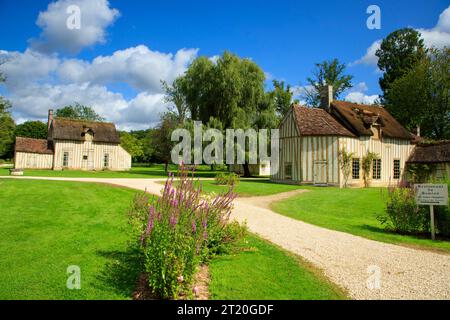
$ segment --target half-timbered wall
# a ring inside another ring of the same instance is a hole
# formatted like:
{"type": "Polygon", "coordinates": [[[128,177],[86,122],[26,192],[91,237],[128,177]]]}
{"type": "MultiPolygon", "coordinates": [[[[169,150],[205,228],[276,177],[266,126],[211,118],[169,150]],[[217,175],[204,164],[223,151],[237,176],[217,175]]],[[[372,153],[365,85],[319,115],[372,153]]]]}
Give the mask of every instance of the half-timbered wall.
{"type": "Polygon", "coordinates": [[[77,141],[57,140],[55,141],[54,160],[54,169],[58,170],[63,168],[63,161],[64,153],[68,152],[68,163],[66,168],[71,169],[94,170],[101,170],[105,169],[116,170],[129,170],[131,167],[131,156],[119,145],[107,143],[101,143],[89,141],[77,141]],[[108,154],[108,165],[106,168],[104,161],[105,154],[108,154]]]}
{"type": "MultiPolygon", "coordinates": [[[[381,161],[381,179],[371,179],[371,185],[385,185],[391,183],[396,183],[399,181],[394,178],[394,160],[400,160],[400,177],[404,176],[405,164],[409,157],[414,147],[408,140],[385,138],[381,140],[377,140],[367,136],[358,139],[342,137],[339,138],[340,144],[340,148],[345,148],[346,150],[355,154],[355,158],[359,158],[361,164],[362,158],[368,151],[376,153],[381,161]]],[[[359,180],[355,180],[350,177],[348,183],[355,185],[363,185],[363,179],[362,168],[359,180]]]]}
{"type": "MultiPolygon", "coordinates": [[[[355,154],[355,158],[359,158],[361,163],[362,158],[368,151],[376,153],[381,160],[381,176],[379,180],[372,179],[372,185],[385,185],[399,181],[393,179],[394,167],[394,160],[400,160],[400,178],[404,174],[405,164],[414,147],[408,140],[385,138],[381,140],[370,137],[363,137],[357,138],[338,136],[299,136],[292,108],[282,121],[280,128],[279,170],[271,175],[272,180],[290,183],[304,183],[319,184],[323,182],[332,185],[340,185],[344,180],[339,166],[338,155],[339,150],[343,148],[355,154]]],[[[362,168],[360,168],[360,179],[354,181],[350,175],[348,183],[357,187],[363,185],[363,179],[362,168]]]]}
{"type": "Polygon", "coordinates": [[[52,169],[53,163],[53,154],[43,154],[23,152],[16,152],[15,155],[14,163],[15,168],[22,169],[28,168],[35,169],[52,169]]]}

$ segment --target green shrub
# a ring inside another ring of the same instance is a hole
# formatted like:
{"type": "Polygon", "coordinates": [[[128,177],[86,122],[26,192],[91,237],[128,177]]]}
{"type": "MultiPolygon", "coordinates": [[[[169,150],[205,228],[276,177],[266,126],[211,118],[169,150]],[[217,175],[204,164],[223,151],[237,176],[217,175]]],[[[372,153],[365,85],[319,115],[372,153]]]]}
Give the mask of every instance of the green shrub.
{"type": "Polygon", "coordinates": [[[215,183],[218,185],[227,185],[234,186],[238,185],[240,181],[240,177],[238,174],[234,173],[228,173],[220,172],[222,173],[218,173],[215,177],[215,183]]]}
{"type": "Polygon", "coordinates": [[[196,270],[200,263],[205,262],[213,255],[227,251],[243,234],[246,229],[235,222],[229,223],[233,202],[236,196],[231,187],[227,192],[210,199],[202,196],[201,184],[196,184],[193,177],[188,177],[188,170],[182,167],[179,173],[179,183],[177,188],[173,188],[173,174],[167,179],[162,196],[150,199],[146,194],[136,196],[130,211],[129,220],[132,228],[133,245],[138,246],[144,255],[144,267],[150,289],[156,297],[166,299],[177,298],[181,294],[190,297],[192,284],[196,270]]]}
{"type": "MultiPolygon", "coordinates": [[[[440,206],[435,206],[434,210],[435,214],[436,225],[437,231],[440,235],[447,237],[450,237],[450,207],[440,206]]],[[[448,179],[434,181],[433,183],[436,183],[447,184],[448,188],[448,192],[450,196],[450,179],[446,178],[448,179]]]]}
{"type": "Polygon", "coordinates": [[[419,207],[416,203],[414,190],[410,188],[394,187],[388,189],[388,197],[385,212],[385,214],[377,217],[378,220],[388,229],[402,234],[420,233],[428,231],[430,227],[429,215],[427,209],[423,207],[419,207]]]}

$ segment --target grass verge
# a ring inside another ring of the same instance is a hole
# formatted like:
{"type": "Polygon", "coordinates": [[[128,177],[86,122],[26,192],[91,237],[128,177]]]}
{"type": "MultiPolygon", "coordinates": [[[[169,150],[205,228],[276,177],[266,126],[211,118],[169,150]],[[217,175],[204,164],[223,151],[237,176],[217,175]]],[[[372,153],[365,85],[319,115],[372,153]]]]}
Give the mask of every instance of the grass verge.
{"type": "MultiPolygon", "coordinates": [[[[18,180],[0,179],[0,288],[0,299],[131,299],[141,270],[136,254],[127,250],[128,228],[126,212],[136,191],[128,189],[100,184],[36,180],[18,180]],[[68,277],[67,268],[72,265],[80,266],[81,273],[81,290],[68,290],[66,284],[68,277]]],[[[312,268],[294,256],[265,241],[250,234],[236,254],[218,257],[212,261],[210,267],[212,280],[210,286],[213,299],[339,299],[345,296],[312,268]]]]}
{"type": "Polygon", "coordinates": [[[376,218],[380,214],[385,210],[386,188],[374,188],[342,189],[330,187],[325,188],[313,187],[304,187],[311,191],[272,204],[272,210],[289,217],[326,228],[345,232],[360,236],[374,240],[391,243],[404,245],[421,249],[431,249],[446,252],[450,252],[450,242],[441,240],[433,241],[427,238],[423,237],[408,235],[401,235],[386,231],[376,218]]]}
{"type": "Polygon", "coordinates": [[[250,299],[301,300],[328,300],[345,299],[346,295],[342,290],[328,280],[315,268],[303,260],[254,235],[248,235],[240,245],[238,253],[215,258],[210,264],[209,268],[211,279],[209,289],[212,299],[235,299],[239,300],[250,299]]]}

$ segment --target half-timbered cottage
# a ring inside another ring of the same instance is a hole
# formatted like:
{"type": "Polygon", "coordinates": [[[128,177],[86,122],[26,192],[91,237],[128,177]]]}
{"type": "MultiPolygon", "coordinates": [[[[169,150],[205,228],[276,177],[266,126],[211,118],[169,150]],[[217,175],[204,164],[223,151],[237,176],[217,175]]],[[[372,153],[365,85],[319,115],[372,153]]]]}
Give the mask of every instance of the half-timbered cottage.
{"type": "Polygon", "coordinates": [[[14,163],[16,168],[23,169],[29,168],[58,170],[67,169],[96,170],[129,170],[131,166],[131,157],[120,145],[120,139],[118,131],[113,123],[89,121],[53,117],[53,111],[49,109],[48,124],[48,135],[47,139],[35,139],[19,137],[16,138],[14,163]]]}
{"type": "Polygon", "coordinates": [[[294,105],[286,115],[279,126],[280,132],[279,170],[271,175],[272,181],[301,184],[330,185],[342,186],[344,178],[339,163],[339,151],[343,149],[353,154],[351,172],[347,183],[352,186],[360,186],[364,185],[362,169],[362,158],[369,152],[375,152],[377,157],[373,162],[370,174],[371,185],[376,186],[386,185],[399,181],[402,177],[406,163],[414,147],[413,140],[413,135],[404,128],[381,106],[357,104],[343,101],[333,101],[332,88],[328,87],[322,99],[320,108],[310,108],[294,105]]]}

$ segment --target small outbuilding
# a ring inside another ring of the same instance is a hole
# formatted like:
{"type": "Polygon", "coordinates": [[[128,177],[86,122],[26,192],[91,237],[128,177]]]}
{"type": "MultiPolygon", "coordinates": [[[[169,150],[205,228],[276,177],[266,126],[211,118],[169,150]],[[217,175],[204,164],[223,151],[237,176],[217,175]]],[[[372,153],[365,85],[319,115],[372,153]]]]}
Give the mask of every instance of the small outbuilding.
{"type": "Polygon", "coordinates": [[[419,143],[414,150],[406,163],[409,165],[419,164],[428,165],[430,170],[430,178],[435,179],[441,179],[450,178],[450,140],[432,143],[419,143]]]}
{"type": "Polygon", "coordinates": [[[131,167],[131,156],[120,146],[120,137],[114,123],[77,120],[62,118],[53,118],[53,110],[49,110],[48,119],[48,134],[47,139],[35,139],[20,137],[16,138],[14,163],[16,168],[23,169],[31,168],[36,169],[50,169],[57,170],[68,169],[91,170],[129,170],[131,167]]]}

